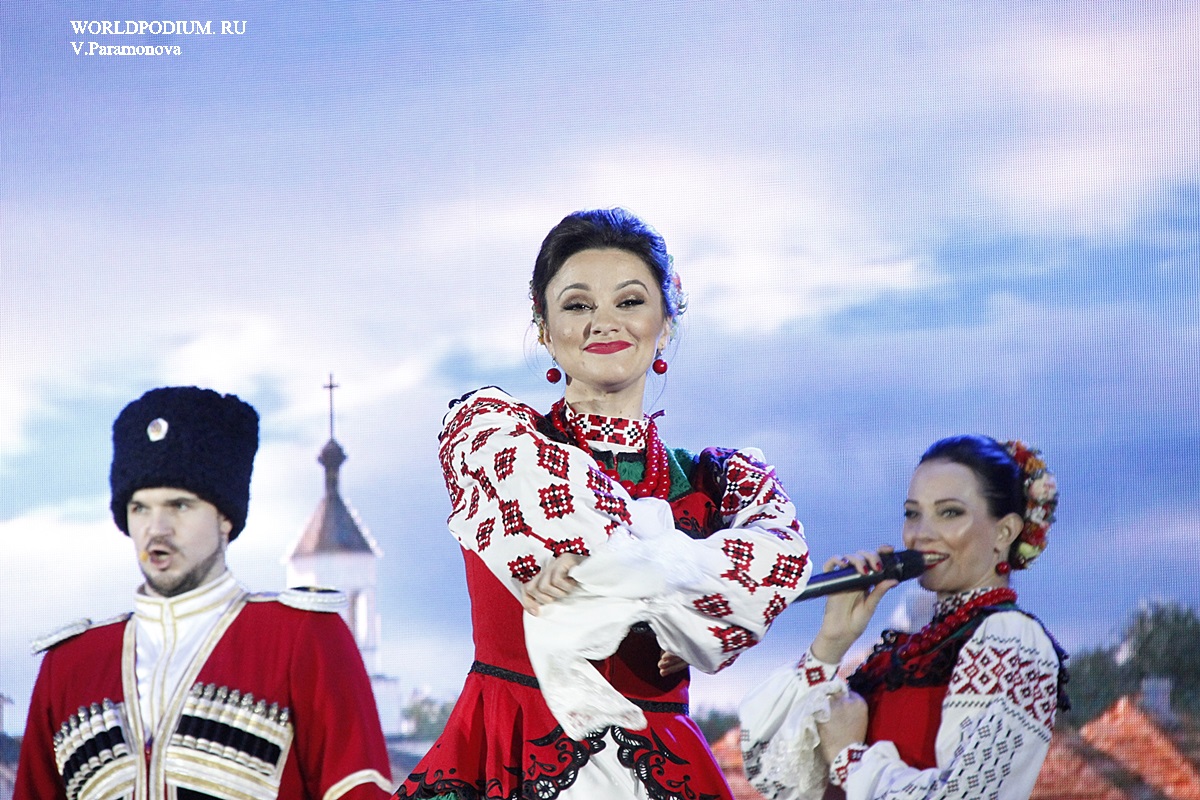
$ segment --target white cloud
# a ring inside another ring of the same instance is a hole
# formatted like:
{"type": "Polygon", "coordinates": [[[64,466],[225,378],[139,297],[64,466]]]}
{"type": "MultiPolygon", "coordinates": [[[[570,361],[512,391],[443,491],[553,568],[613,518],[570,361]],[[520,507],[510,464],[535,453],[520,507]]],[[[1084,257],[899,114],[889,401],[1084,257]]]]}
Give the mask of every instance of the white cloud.
{"type": "Polygon", "coordinates": [[[521,351],[517,331],[527,328],[529,312],[524,290],[540,240],[565,213],[583,208],[624,205],[656,226],[665,237],[692,303],[692,315],[733,333],[752,327],[774,329],[794,320],[818,318],[877,298],[885,292],[914,292],[937,283],[938,278],[914,258],[899,257],[878,231],[872,231],[868,215],[846,196],[811,177],[793,184],[781,176],[797,172],[796,164],[755,157],[717,156],[650,139],[569,162],[549,171],[554,184],[538,188],[536,202],[511,197],[509,186],[482,187],[470,199],[428,209],[416,230],[421,230],[421,251],[446,262],[492,253],[491,265],[472,271],[469,283],[460,275],[446,274],[448,300],[468,316],[459,318],[462,344],[481,355],[505,358],[510,364],[521,351]],[[489,312],[471,320],[472,309],[482,301],[489,312]],[[490,209],[480,221],[479,207],[490,209]]]}
{"type": "Polygon", "coordinates": [[[979,190],[1020,226],[1048,232],[1067,230],[1094,236],[1127,229],[1160,203],[1163,195],[1177,185],[1197,180],[1200,157],[1195,141],[1200,122],[1200,53],[1194,45],[1200,35],[1200,9],[1184,4],[1128,18],[1084,11],[1069,18],[1070,24],[1016,26],[1014,36],[1001,43],[1011,55],[993,62],[1000,65],[996,78],[1005,82],[1023,131],[999,142],[993,156],[981,165],[976,177],[979,190]]]}
{"type": "Polygon", "coordinates": [[[103,620],[130,609],[132,592],[142,582],[129,541],[116,528],[107,513],[107,498],[89,498],[66,504],[58,508],[38,508],[9,520],[0,520],[0,608],[5,609],[0,622],[0,670],[4,684],[2,691],[17,702],[12,720],[6,715],[7,733],[14,734],[23,727],[25,711],[40,660],[30,655],[29,642],[80,618],[103,620]]]}

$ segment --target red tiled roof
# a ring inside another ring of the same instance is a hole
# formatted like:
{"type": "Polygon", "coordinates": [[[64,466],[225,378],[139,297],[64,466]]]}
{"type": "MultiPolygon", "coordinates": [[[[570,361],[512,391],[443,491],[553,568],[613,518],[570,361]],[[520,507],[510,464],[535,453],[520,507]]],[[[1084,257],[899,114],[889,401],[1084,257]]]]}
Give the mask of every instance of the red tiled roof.
{"type": "Polygon", "coordinates": [[[1171,800],[1200,800],[1200,775],[1195,764],[1189,763],[1166,731],[1129,696],[1121,698],[1103,714],[1081,728],[1080,735],[1084,741],[1118,762],[1171,800]]]}
{"type": "Polygon", "coordinates": [[[1128,791],[1131,783],[1140,783],[1135,776],[1132,780],[1119,766],[1112,764],[1108,758],[1082,741],[1077,733],[1055,731],[1045,762],[1040,772],[1030,800],[1130,800],[1136,796],[1128,791]]]}

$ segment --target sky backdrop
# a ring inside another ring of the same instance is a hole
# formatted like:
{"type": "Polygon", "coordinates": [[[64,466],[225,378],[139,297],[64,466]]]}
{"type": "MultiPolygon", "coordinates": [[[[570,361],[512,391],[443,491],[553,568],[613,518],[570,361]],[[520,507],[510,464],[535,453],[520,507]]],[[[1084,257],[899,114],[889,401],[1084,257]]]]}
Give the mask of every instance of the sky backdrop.
{"type": "MultiPolygon", "coordinates": [[[[669,446],[759,446],[789,489],[816,558],[899,540],[902,501],[915,459],[937,437],[970,431],[1041,446],[1063,490],[1049,550],[1015,588],[1069,649],[1113,643],[1127,614],[1149,599],[1200,605],[1200,414],[1200,6],[1188,3],[986,3],[430,2],[253,2],[233,3],[7,2],[0,11],[0,693],[12,698],[4,732],[20,733],[37,666],[27,642],[79,617],[103,618],[129,609],[139,578],[132,549],[108,516],[109,425],[125,404],[153,386],[195,384],[235,393],[257,406],[263,422],[247,529],[229,551],[234,573],[253,590],[284,588],[283,556],[320,500],[324,481],[315,457],[328,437],[327,374],[337,375],[337,438],[348,453],[341,489],[381,546],[382,668],[409,689],[453,698],[472,659],[466,592],[436,455],[436,436],[448,399],[493,383],[545,410],[557,397],[529,320],[528,279],[541,237],[576,208],[625,205],[662,231],[690,297],[665,378],[652,378],[647,401],[669,446]],[[75,35],[70,20],[212,20],[213,35],[75,35]],[[179,46],[179,56],[77,56],[75,43],[179,46]],[[221,19],[245,21],[244,35],[219,35],[221,19]]],[[[818,602],[787,611],[766,641],[723,674],[695,681],[694,707],[728,708],[767,671],[799,655],[819,623],[818,602]]],[[[903,616],[907,592],[897,589],[876,621],[903,616]]]]}

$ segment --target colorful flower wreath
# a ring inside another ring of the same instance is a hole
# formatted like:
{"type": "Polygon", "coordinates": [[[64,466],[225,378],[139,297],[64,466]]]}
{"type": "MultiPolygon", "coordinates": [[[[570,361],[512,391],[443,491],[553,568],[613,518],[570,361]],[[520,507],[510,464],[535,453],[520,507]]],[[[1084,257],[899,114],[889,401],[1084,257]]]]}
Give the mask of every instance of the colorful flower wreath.
{"type": "Polygon", "coordinates": [[[1020,468],[1024,477],[1024,491],[1026,499],[1023,528],[1017,539],[1016,546],[1010,553],[1009,562],[1014,569],[1027,569],[1046,548],[1048,531],[1055,518],[1059,494],[1054,474],[1048,470],[1039,450],[1018,441],[1009,441],[1004,444],[1007,451],[1020,468]]]}

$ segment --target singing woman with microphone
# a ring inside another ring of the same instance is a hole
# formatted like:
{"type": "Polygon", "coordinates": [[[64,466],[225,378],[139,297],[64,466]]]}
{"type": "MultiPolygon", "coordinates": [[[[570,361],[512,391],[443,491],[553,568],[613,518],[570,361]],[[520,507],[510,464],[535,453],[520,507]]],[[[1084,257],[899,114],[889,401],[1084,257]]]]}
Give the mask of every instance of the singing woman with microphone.
{"type": "MultiPolygon", "coordinates": [[[[1009,572],[1027,568],[1044,549],[1057,500],[1057,487],[1038,451],[1018,442],[1000,443],[983,435],[940,439],[925,452],[911,480],[904,506],[903,545],[941,560],[922,573],[919,583],[938,597],[932,621],[913,635],[889,630],[848,680],[836,677],[841,661],[866,628],[882,597],[897,581],[884,581],[869,589],[830,595],[818,635],[798,663],[779,671],[747,696],[741,707],[745,769],[753,785],[771,800],[821,799],[829,784],[842,787],[848,800],[891,798],[1028,800],[1048,749],[1057,709],[1066,710],[1064,654],[1038,620],[1018,607],[1009,572]]],[[[879,553],[862,552],[827,561],[825,570],[849,565],[866,574],[882,568],[879,553]]]]}

